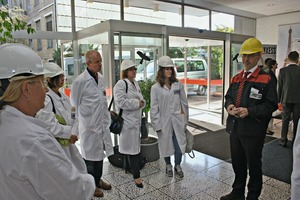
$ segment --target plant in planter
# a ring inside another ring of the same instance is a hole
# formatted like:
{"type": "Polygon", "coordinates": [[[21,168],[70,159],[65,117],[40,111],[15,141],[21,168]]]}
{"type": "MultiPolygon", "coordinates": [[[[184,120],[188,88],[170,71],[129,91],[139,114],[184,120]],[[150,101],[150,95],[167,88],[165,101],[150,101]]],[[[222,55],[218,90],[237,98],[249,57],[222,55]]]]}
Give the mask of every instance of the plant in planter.
{"type": "MultiPolygon", "coordinates": [[[[144,99],[145,99],[146,103],[146,105],[144,109],[143,108],[143,113],[146,115],[142,117],[142,124],[147,124],[147,126],[148,126],[148,114],[150,110],[150,94],[152,85],[156,84],[154,83],[156,82],[150,79],[146,79],[145,81],[143,80],[139,81],[139,85],[144,99]]],[[[149,137],[148,136],[148,128],[149,127],[144,127],[142,126],[141,131],[141,135],[142,143],[145,139],[146,141],[149,137]]]]}
{"type": "Polygon", "coordinates": [[[154,137],[149,137],[148,132],[149,134],[148,114],[150,110],[150,94],[152,85],[155,84],[155,81],[148,79],[140,81],[139,80],[139,84],[143,96],[146,101],[146,105],[143,111],[146,115],[142,117],[141,136],[141,151],[142,155],[146,157],[148,162],[150,162],[155,161],[159,159],[158,143],[158,139],[154,137]]]}

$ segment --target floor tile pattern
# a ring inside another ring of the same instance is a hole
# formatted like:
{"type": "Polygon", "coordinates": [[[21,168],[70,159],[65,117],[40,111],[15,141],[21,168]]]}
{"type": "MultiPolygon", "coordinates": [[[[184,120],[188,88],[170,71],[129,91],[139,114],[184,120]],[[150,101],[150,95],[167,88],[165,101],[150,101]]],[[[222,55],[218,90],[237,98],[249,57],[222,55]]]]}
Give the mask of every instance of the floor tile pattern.
{"type": "MultiPolygon", "coordinates": [[[[132,174],[126,174],[123,169],[112,166],[107,159],[104,160],[103,179],[113,185],[112,191],[104,191],[104,197],[95,199],[107,199],[130,200],[134,199],[139,200],[154,200],[158,199],[167,200],[180,200],[184,199],[191,200],[215,200],[220,199],[221,196],[230,192],[231,190],[231,185],[234,179],[234,175],[231,164],[199,152],[195,152],[196,156],[194,159],[190,158],[187,154],[183,157],[182,168],[184,172],[184,178],[179,178],[175,173],[173,177],[167,177],[165,170],[165,165],[163,159],[148,163],[145,166],[141,171],[141,176],[144,186],[142,189],[135,186],[132,174]]],[[[260,200],[286,200],[290,198],[290,192],[291,186],[283,182],[264,176],[263,179],[263,188],[260,200]]]]}

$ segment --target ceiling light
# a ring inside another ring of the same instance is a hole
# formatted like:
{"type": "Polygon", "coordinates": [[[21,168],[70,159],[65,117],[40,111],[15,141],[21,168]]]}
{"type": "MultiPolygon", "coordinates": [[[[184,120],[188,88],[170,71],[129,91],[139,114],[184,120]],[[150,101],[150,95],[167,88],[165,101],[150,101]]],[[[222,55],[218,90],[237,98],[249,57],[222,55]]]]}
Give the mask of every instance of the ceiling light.
{"type": "Polygon", "coordinates": [[[154,12],[158,12],[159,10],[159,6],[156,2],[153,6],[153,10],[154,12]]]}

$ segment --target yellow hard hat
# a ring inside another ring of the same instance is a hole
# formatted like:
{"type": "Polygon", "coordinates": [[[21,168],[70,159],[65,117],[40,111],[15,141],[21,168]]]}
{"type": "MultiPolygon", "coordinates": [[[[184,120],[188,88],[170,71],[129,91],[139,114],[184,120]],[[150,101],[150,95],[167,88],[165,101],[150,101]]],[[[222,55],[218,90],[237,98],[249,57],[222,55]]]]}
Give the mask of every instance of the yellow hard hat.
{"type": "Polygon", "coordinates": [[[260,52],[261,53],[263,52],[263,48],[261,43],[258,39],[254,38],[250,38],[246,40],[245,40],[242,45],[240,52],[240,54],[252,54],[260,52]]]}

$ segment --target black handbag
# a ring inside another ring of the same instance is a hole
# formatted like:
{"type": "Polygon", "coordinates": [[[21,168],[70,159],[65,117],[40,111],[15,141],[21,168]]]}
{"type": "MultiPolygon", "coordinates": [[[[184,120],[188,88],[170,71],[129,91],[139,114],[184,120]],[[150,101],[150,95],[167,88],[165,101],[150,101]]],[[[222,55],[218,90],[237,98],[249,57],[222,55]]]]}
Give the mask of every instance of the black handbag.
{"type": "MultiPolygon", "coordinates": [[[[114,154],[108,157],[109,162],[114,166],[120,168],[124,168],[126,171],[131,172],[130,166],[128,158],[128,155],[121,154],[119,151],[119,147],[118,145],[113,147],[114,151],[114,154]]],[[[145,165],[147,162],[147,161],[146,157],[142,156],[141,153],[138,154],[139,166],[141,170],[145,165]]]]}
{"type": "Polygon", "coordinates": [[[121,111],[119,116],[116,112],[112,111],[110,111],[111,119],[110,131],[115,134],[119,134],[121,133],[124,121],[121,115],[122,114],[121,111]]]}
{"type": "MultiPolygon", "coordinates": [[[[115,97],[112,97],[108,110],[110,111],[111,119],[110,131],[115,134],[119,134],[120,136],[120,132],[121,133],[124,121],[122,117],[122,113],[123,109],[120,109],[120,111],[118,115],[116,112],[109,110],[111,109],[114,98],[115,97]]],[[[126,81],[124,79],[124,81],[126,85],[126,94],[128,90],[128,86],[126,81]]]]}

